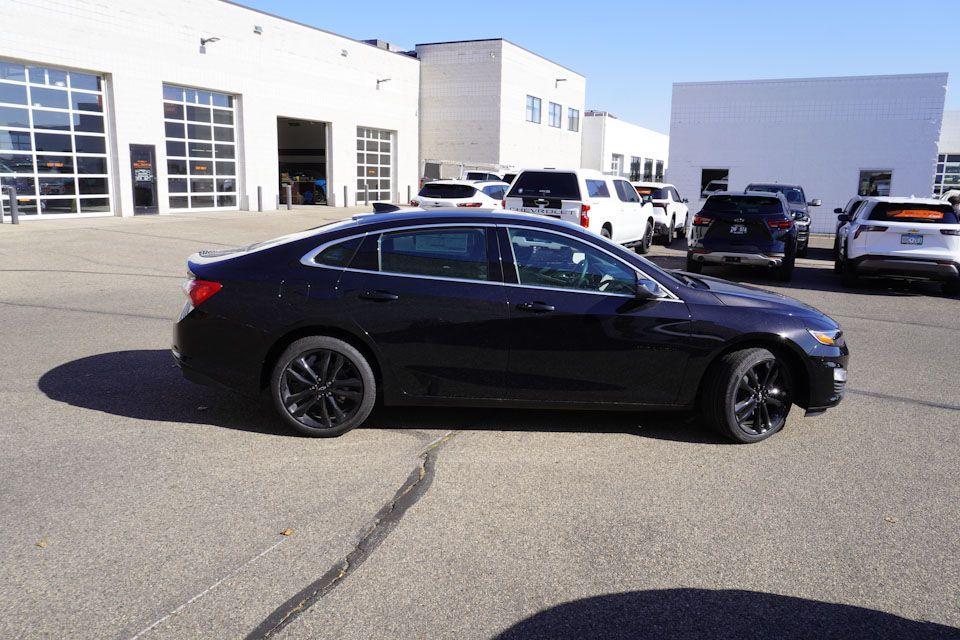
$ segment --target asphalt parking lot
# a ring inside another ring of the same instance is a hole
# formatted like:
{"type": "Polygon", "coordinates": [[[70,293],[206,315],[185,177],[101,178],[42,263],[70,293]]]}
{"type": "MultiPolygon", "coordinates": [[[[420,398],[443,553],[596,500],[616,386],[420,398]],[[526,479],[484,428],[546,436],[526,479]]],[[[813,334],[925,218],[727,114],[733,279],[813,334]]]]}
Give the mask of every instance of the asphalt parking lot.
{"type": "MultiPolygon", "coordinates": [[[[929,286],[876,283],[854,291],[841,288],[831,269],[829,239],[817,238],[788,286],[748,269],[708,269],[704,272],[779,290],[820,308],[843,324],[852,353],[848,396],[839,408],[806,420],[795,409],[784,432],[756,446],[727,445],[684,416],[447,409],[377,410],[368,425],[337,439],[315,440],[291,435],[260,403],[184,382],[168,354],[172,322],[182,305],[185,258],[194,251],[264,239],[344,216],[342,209],[261,214],[229,213],[43,222],[0,227],[0,549],[0,637],[169,638],[531,638],[957,638],[960,630],[960,302],[929,286]]],[[[652,258],[668,267],[682,266],[683,251],[657,247],[652,258]]]]}

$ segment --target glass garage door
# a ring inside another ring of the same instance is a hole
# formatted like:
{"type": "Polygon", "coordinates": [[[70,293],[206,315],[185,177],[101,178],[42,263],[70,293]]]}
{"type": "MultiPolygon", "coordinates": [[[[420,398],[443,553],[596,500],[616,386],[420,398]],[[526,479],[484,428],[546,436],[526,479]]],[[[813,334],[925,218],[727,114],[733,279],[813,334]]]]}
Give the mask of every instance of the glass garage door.
{"type": "Polygon", "coordinates": [[[108,147],[104,116],[103,79],[98,75],[50,67],[28,65],[0,60],[0,184],[17,188],[20,215],[64,215],[111,212],[111,196],[108,175],[108,147]]]}
{"type": "Polygon", "coordinates": [[[393,135],[392,131],[358,127],[357,132],[357,189],[356,198],[358,203],[367,200],[371,202],[389,202],[393,198],[392,155],[393,135]]]}
{"type": "Polygon", "coordinates": [[[167,179],[170,210],[237,209],[236,117],[235,97],[227,94],[164,84],[163,93],[167,179]]]}

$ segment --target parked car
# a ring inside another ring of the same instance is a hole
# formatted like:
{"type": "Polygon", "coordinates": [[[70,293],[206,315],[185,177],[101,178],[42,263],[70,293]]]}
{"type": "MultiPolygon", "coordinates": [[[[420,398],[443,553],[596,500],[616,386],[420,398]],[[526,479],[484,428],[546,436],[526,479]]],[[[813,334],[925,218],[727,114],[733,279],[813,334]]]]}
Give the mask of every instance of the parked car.
{"type": "Polygon", "coordinates": [[[704,265],[739,264],[762,266],[775,269],[781,280],[788,281],[792,278],[797,248],[797,229],[785,197],[779,193],[741,192],[719,192],[710,196],[694,219],[688,245],[687,260],[687,272],[699,273],[704,265]]]}
{"type": "Polygon", "coordinates": [[[757,442],[782,429],[793,403],[814,415],[840,403],[844,393],[848,353],[839,324],[817,310],[784,296],[711,278],[667,272],[630,251],[583,228],[544,216],[460,210],[426,213],[422,211],[363,216],[246,247],[197,253],[188,259],[187,302],[174,329],[173,356],[187,378],[255,394],[267,393],[285,424],[310,436],[336,436],[362,424],[378,397],[385,404],[631,410],[700,410],[706,423],[737,442],[757,442]]]}
{"type": "Polygon", "coordinates": [[[855,218],[865,201],[870,198],[867,196],[860,196],[858,195],[851,198],[843,208],[835,208],[834,212],[837,216],[833,246],[833,252],[835,267],[835,272],[838,268],[839,260],[839,237],[841,228],[850,220],[855,218]]]}
{"type": "Polygon", "coordinates": [[[641,197],[649,198],[654,208],[655,218],[655,233],[661,240],[663,246],[670,246],[678,235],[686,236],[686,230],[689,226],[689,213],[687,204],[688,200],[681,197],[674,185],[658,182],[631,182],[633,186],[641,197]]]}
{"type": "Polygon", "coordinates": [[[590,230],[619,244],[635,248],[636,252],[643,254],[648,252],[654,236],[655,214],[652,204],[642,202],[641,197],[626,179],[602,174],[598,171],[586,169],[565,170],[553,169],[522,170],[513,182],[504,202],[505,209],[538,214],[564,220],[590,230]]]}
{"type": "Polygon", "coordinates": [[[425,183],[418,193],[417,198],[409,202],[413,206],[418,206],[425,209],[459,207],[499,209],[509,185],[500,181],[446,180],[441,180],[425,183]]]}
{"type": "Polygon", "coordinates": [[[728,180],[726,179],[710,180],[702,191],[701,194],[701,198],[706,198],[714,193],[728,190],[728,180]]]}
{"type": "Polygon", "coordinates": [[[806,257],[808,249],[811,220],[809,207],[820,207],[823,202],[819,199],[813,199],[808,201],[803,189],[800,185],[791,185],[775,183],[752,183],[746,187],[746,191],[769,192],[780,193],[784,195],[789,205],[797,227],[798,235],[798,244],[797,257],[806,257]]]}
{"type": "Polygon", "coordinates": [[[839,232],[839,248],[835,269],[841,273],[847,286],[856,286],[860,277],[881,277],[941,282],[944,293],[951,295],[960,294],[960,221],[957,213],[949,203],[935,199],[888,197],[873,197],[866,200],[855,218],[851,219],[845,214],[839,214],[838,220],[844,223],[839,232]]]}
{"type": "Polygon", "coordinates": [[[495,173],[479,171],[466,171],[463,177],[464,180],[483,181],[503,181],[503,177],[495,173]]]}

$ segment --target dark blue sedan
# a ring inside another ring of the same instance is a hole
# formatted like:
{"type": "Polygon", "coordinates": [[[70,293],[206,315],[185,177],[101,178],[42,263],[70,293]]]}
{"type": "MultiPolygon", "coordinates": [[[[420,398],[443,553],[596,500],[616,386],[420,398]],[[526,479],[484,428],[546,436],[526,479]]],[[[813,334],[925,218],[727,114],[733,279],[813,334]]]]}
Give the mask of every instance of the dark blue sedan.
{"type": "Polygon", "coordinates": [[[251,246],[196,254],[189,259],[188,301],[175,327],[173,354],[187,378],[252,393],[269,393],[282,419],[297,431],[314,436],[337,436],[363,423],[378,399],[388,405],[444,405],[502,407],[699,411],[709,425],[738,442],[758,442],[781,429],[794,403],[813,415],[841,402],[849,353],[837,323],[815,309],[784,296],[707,277],[667,271],[625,249],[579,227],[544,217],[500,212],[411,211],[406,213],[366,215],[251,246]]]}

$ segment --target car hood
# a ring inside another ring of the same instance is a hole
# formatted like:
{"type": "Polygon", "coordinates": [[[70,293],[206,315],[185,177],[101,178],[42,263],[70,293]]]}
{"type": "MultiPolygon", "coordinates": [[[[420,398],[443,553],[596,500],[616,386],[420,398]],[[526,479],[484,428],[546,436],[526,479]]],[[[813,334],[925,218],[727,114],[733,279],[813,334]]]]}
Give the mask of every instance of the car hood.
{"type": "Polygon", "coordinates": [[[695,274],[689,275],[702,282],[707,288],[723,304],[727,306],[746,307],[771,310],[791,315],[813,317],[826,320],[830,324],[840,326],[835,322],[816,308],[788,296],[756,287],[734,283],[723,279],[695,274]]]}

